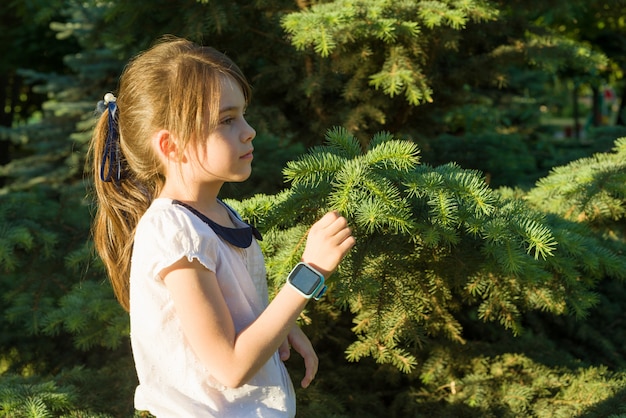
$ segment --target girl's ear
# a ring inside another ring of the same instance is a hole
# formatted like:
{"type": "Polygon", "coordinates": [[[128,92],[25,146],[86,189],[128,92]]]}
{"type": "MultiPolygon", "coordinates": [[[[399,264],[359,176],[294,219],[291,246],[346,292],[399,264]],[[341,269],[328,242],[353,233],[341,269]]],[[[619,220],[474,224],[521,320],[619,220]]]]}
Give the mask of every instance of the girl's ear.
{"type": "Polygon", "coordinates": [[[178,152],[177,145],[175,139],[172,135],[169,130],[161,130],[156,132],[152,138],[153,146],[160,158],[165,161],[171,160],[172,161],[178,161],[178,152]]]}

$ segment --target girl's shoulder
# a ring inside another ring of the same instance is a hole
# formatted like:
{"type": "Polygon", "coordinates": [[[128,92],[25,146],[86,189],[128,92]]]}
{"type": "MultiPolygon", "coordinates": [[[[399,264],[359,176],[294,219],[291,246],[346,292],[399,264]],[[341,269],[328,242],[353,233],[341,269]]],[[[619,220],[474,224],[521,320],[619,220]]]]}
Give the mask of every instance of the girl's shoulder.
{"type": "Polygon", "coordinates": [[[133,246],[133,260],[150,270],[149,277],[156,277],[161,270],[183,257],[190,259],[196,258],[210,270],[214,270],[216,261],[220,252],[220,241],[217,235],[181,207],[172,203],[170,199],[156,199],[142,217],[135,232],[133,246]]]}
{"type": "Polygon", "coordinates": [[[172,199],[159,198],[154,200],[142,217],[137,227],[137,234],[144,233],[164,239],[173,239],[190,238],[195,240],[200,234],[211,239],[215,234],[209,229],[205,228],[201,222],[180,206],[173,203],[172,199]]]}

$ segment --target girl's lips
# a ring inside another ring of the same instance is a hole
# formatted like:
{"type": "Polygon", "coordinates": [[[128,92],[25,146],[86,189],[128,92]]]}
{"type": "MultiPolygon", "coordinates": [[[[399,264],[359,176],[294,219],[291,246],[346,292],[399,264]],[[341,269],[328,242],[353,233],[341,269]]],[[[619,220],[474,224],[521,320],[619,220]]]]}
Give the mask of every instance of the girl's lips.
{"type": "Polygon", "coordinates": [[[253,157],[253,151],[251,151],[247,153],[240,157],[242,159],[252,159],[253,157]]]}

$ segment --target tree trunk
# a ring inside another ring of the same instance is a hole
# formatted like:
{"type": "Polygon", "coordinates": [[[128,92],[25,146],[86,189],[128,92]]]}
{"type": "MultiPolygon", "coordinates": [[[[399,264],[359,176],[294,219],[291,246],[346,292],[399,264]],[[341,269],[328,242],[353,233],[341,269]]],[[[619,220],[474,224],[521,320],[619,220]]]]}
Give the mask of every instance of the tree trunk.
{"type": "Polygon", "coordinates": [[[597,86],[592,86],[592,126],[596,127],[601,126],[602,122],[602,112],[601,103],[602,99],[599,87],[597,86]]]}
{"type": "Polygon", "coordinates": [[[579,88],[578,84],[574,84],[574,87],[572,92],[573,108],[573,116],[574,122],[573,131],[573,135],[578,141],[580,138],[579,110],[578,99],[578,94],[579,88]]]}
{"type": "Polygon", "coordinates": [[[625,116],[626,108],[626,86],[624,86],[621,91],[620,98],[620,103],[617,116],[616,125],[625,126],[626,126],[626,114],[625,116]]]}
{"type": "MultiPolygon", "coordinates": [[[[10,104],[10,100],[12,99],[12,86],[10,74],[0,74],[0,107],[0,126],[7,127],[11,127],[13,118],[13,108],[10,104]]],[[[10,143],[8,139],[0,138],[0,166],[6,164],[10,161],[9,148],[10,143]]],[[[4,177],[0,175],[0,187],[4,186],[6,181],[4,177]]]]}

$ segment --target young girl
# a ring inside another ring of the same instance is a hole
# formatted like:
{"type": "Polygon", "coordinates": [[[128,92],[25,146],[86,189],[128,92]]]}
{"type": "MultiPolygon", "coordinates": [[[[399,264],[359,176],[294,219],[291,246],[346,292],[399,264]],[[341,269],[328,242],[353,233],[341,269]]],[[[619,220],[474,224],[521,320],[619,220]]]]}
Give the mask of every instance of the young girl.
{"type": "Polygon", "coordinates": [[[166,38],[132,60],[121,75],[118,97],[106,94],[104,111],[94,131],[92,149],[98,209],[94,223],[94,240],[98,251],[107,268],[118,300],[130,313],[131,341],[139,382],[135,395],[135,407],[161,417],[286,417],[295,415],[295,393],[283,363],[289,356],[290,346],[303,357],[306,371],[301,386],[308,387],[316,373],[319,361],[307,337],[295,323],[310,297],[319,297],[325,289],[323,284],[355,242],[345,219],[332,211],[311,226],[301,262],[272,301],[268,303],[265,265],[257,240],[261,235],[217,198],[223,183],[245,181],[251,172],[255,131],[243,117],[250,98],[250,88],[237,65],[218,51],[176,38],[166,38]]]}

